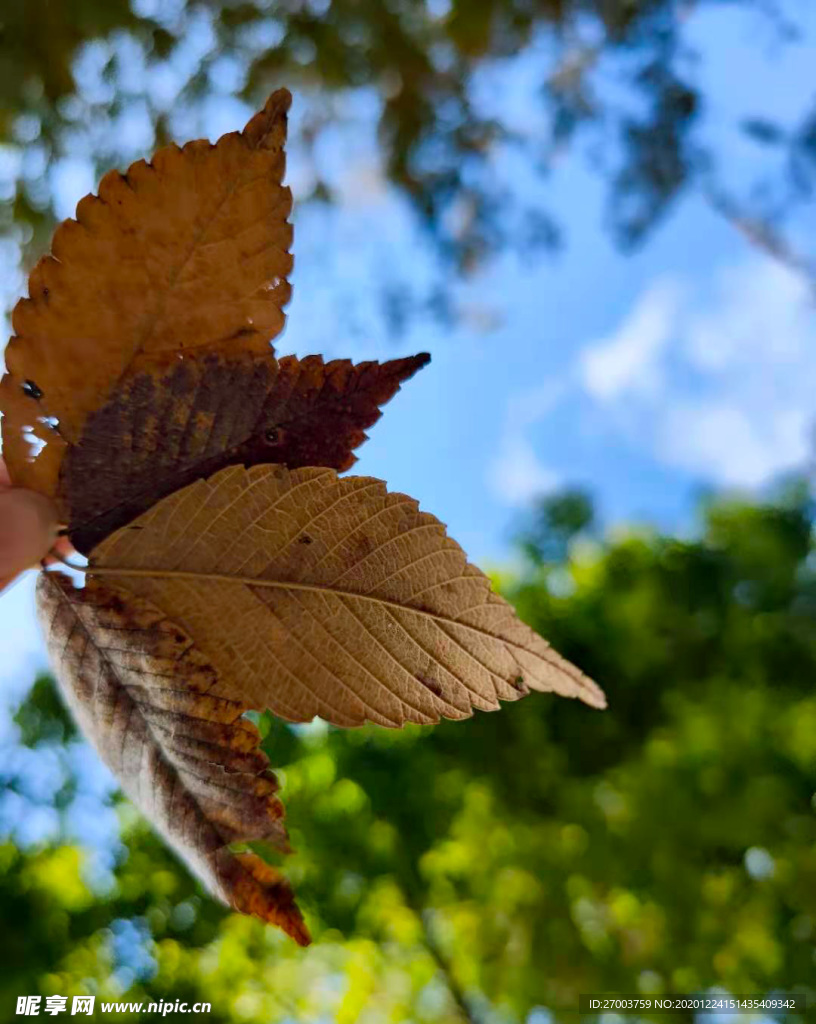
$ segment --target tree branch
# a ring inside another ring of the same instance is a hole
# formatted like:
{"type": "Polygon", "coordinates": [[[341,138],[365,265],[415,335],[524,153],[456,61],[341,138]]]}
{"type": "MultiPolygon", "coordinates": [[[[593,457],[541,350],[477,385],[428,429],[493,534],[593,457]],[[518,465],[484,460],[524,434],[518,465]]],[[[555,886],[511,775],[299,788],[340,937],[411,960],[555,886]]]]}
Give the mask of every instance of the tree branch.
{"type": "Polygon", "coordinates": [[[434,934],[431,920],[432,912],[427,908],[415,907],[413,907],[418,916],[422,926],[424,943],[435,962],[439,971],[444,977],[446,985],[463,1019],[470,1024],[483,1024],[482,1018],[460,985],[454,974],[449,960],[442,950],[434,934]]]}
{"type": "Polygon", "coordinates": [[[423,943],[434,961],[463,1020],[469,1024],[485,1024],[481,1014],[473,1005],[456,978],[450,961],[439,944],[433,930],[432,921],[433,911],[424,906],[421,896],[421,887],[414,866],[409,860],[405,860],[403,866],[405,874],[401,887],[406,903],[416,915],[422,928],[423,943]]]}
{"type": "Polygon", "coordinates": [[[708,186],[703,189],[703,193],[710,206],[754,246],[804,279],[816,300],[816,262],[798,252],[766,221],[752,216],[741,209],[734,201],[712,186],[708,186]]]}

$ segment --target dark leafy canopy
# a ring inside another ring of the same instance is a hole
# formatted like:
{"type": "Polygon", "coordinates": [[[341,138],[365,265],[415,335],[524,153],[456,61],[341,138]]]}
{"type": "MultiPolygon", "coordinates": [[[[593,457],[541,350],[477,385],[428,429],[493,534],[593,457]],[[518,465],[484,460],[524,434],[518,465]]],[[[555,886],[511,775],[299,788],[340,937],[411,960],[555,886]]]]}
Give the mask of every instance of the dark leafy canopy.
{"type": "MultiPolygon", "coordinates": [[[[128,816],[114,889],[96,895],[81,882],[76,851],[66,844],[23,854],[6,845],[0,853],[0,896],[4,918],[17,923],[1,940],[6,977],[3,1006],[20,990],[67,993],[96,984],[116,997],[209,999],[214,1020],[258,1024],[287,1020],[525,1021],[534,1006],[550,1007],[558,1020],[572,1021],[579,991],[693,991],[717,984],[739,993],[813,985],[816,941],[816,567],[811,502],[793,487],[775,503],[753,506],[730,500],[709,503],[699,541],[639,534],[604,544],[579,538],[559,562],[543,530],[536,562],[504,586],[526,619],[608,684],[615,714],[587,715],[571,702],[540,702],[429,729],[302,732],[262,717],[265,748],[281,773],[295,855],[286,866],[316,925],[316,945],[305,953],[201,898],[188,875],[140,824],[128,816]],[[139,958],[119,941],[123,925],[154,941],[139,958]]],[[[39,686],[37,705],[46,737],[48,708],[39,686]]]]}
{"type": "MultiPolygon", "coordinates": [[[[716,154],[709,151],[696,127],[706,100],[675,0],[501,0],[409,0],[398,4],[367,0],[325,0],[289,5],[214,0],[166,5],[148,0],[136,5],[111,0],[3,1],[0,5],[0,138],[28,147],[32,156],[10,195],[5,217],[42,225],[50,203],[43,170],[50,155],[73,154],[85,143],[101,166],[123,159],[116,149],[118,118],[145,115],[159,142],[173,135],[172,117],[208,93],[236,93],[254,103],[274,86],[287,83],[308,106],[299,141],[316,152],[326,128],[333,128],[343,108],[332,97],[362,87],[373,89],[381,106],[379,128],[387,176],[412,200],[444,251],[466,266],[511,241],[524,247],[557,242],[558,226],[547,207],[511,214],[508,191],[491,173],[492,159],[501,148],[523,153],[528,164],[546,173],[565,146],[580,138],[593,143],[610,187],[609,219],[614,235],[624,246],[639,243],[685,188],[716,169],[716,154]],[[480,74],[502,58],[531,47],[540,69],[541,122],[524,131],[495,103],[483,108],[474,98],[480,74]],[[183,72],[179,96],[164,97],[148,84],[185,65],[185,42],[195,30],[202,39],[202,60],[183,72]]],[[[762,217],[812,196],[816,153],[816,112],[804,102],[801,121],[791,129],[749,115],[739,128],[773,159],[762,217]]],[[[774,4],[736,3],[759,20],[757,38],[785,42],[796,34],[774,4]]],[[[331,198],[333,183],[318,173],[312,197],[331,198]]],[[[694,8],[720,8],[722,0],[705,0],[694,8]]]]}

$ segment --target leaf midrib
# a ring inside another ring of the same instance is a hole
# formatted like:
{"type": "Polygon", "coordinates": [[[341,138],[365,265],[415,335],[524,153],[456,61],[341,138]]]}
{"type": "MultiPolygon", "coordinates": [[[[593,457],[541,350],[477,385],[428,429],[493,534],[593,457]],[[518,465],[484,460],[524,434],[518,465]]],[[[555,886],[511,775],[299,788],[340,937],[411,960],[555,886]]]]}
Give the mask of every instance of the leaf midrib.
{"type": "MultiPolygon", "coordinates": [[[[539,654],[530,648],[485,629],[465,623],[459,619],[422,609],[390,599],[325,585],[265,579],[216,573],[179,570],[148,569],[88,566],[86,572],[92,576],[107,576],[156,579],[178,579],[215,582],[265,588],[327,594],[359,601],[414,614],[438,623],[446,623],[476,633],[530,654],[539,654]]],[[[582,681],[576,668],[574,678],[578,683],[582,681]]],[[[541,638],[546,650],[550,650],[549,644],[541,638]]],[[[486,603],[475,607],[491,607],[486,603]]],[[[551,661],[540,653],[542,660],[551,661]]]]}

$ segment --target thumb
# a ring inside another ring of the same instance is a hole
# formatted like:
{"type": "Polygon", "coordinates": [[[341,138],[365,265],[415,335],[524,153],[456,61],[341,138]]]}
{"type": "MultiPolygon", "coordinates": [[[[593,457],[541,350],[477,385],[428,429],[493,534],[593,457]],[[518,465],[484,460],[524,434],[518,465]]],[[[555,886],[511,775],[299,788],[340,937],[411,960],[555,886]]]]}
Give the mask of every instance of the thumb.
{"type": "Polygon", "coordinates": [[[48,498],[35,492],[20,488],[0,488],[0,591],[21,572],[30,567],[38,565],[53,545],[57,536],[58,521],[56,508],[48,498]]]}

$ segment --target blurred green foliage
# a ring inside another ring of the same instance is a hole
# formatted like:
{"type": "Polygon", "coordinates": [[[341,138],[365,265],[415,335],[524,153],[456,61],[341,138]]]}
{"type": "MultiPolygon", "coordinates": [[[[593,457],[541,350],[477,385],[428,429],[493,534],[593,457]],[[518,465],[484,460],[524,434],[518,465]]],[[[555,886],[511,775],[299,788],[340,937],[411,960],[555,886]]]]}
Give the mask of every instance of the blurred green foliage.
{"type": "MultiPolygon", "coordinates": [[[[84,155],[99,171],[150,152],[153,146],[189,129],[182,115],[214,96],[240,98],[257,105],[272,88],[284,84],[296,91],[303,110],[297,140],[311,154],[314,172],[311,199],[332,199],[335,185],[325,166],[325,149],[345,115],[345,100],[362,90],[373,96],[384,174],[412,204],[444,254],[466,270],[506,245],[525,251],[557,245],[561,226],[541,196],[512,213],[522,196],[496,169],[498,154],[522,160],[520,178],[531,170],[546,178],[566,148],[580,143],[609,185],[608,226],[622,247],[638,245],[688,186],[718,178],[719,162],[708,135],[697,130],[708,98],[692,44],[685,37],[684,5],[674,0],[307,0],[278,4],[257,0],[0,0],[0,139],[20,160],[0,184],[3,224],[37,234],[31,251],[39,252],[47,238],[52,199],[46,178],[55,159],[84,155]],[[507,59],[526,52],[531,70],[533,111],[505,102],[507,59]],[[136,149],[123,141],[136,120],[136,149]]],[[[765,198],[747,212],[762,223],[813,197],[816,162],[816,112],[806,103],[796,124],[780,125],[748,113],[735,129],[769,154],[770,178],[749,194],[765,198]]],[[[783,45],[797,38],[797,28],[774,0],[698,0],[694,10],[740,7],[757,18],[757,44],[783,45]]]]}
{"type": "MultiPolygon", "coordinates": [[[[816,998],[816,581],[812,504],[805,488],[792,484],[773,502],[752,505],[732,498],[706,501],[698,538],[682,539],[640,531],[592,540],[586,528],[593,518],[586,496],[567,495],[538,511],[537,541],[526,535],[526,569],[499,582],[522,616],[605,686],[611,705],[605,713],[541,694],[465,722],[405,730],[293,728],[264,716],[265,747],[280,773],[296,855],[284,860],[317,940],[304,952],[276,931],[216,907],[128,805],[120,803],[123,848],[111,877],[90,875],[80,850],[65,841],[22,851],[9,842],[0,848],[0,903],[3,915],[0,1005],[11,1007],[14,994],[95,992],[112,998],[208,1000],[217,1022],[338,1021],[522,1022],[544,1006],[559,1020],[574,1020],[578,993],[699,991],[715,985],[743,994],[804,987],[816,998]]],[[[43,679],[33,690],[34,711],[19,710],[17,722],[29,744],[73,744],[43,679]]]]}

